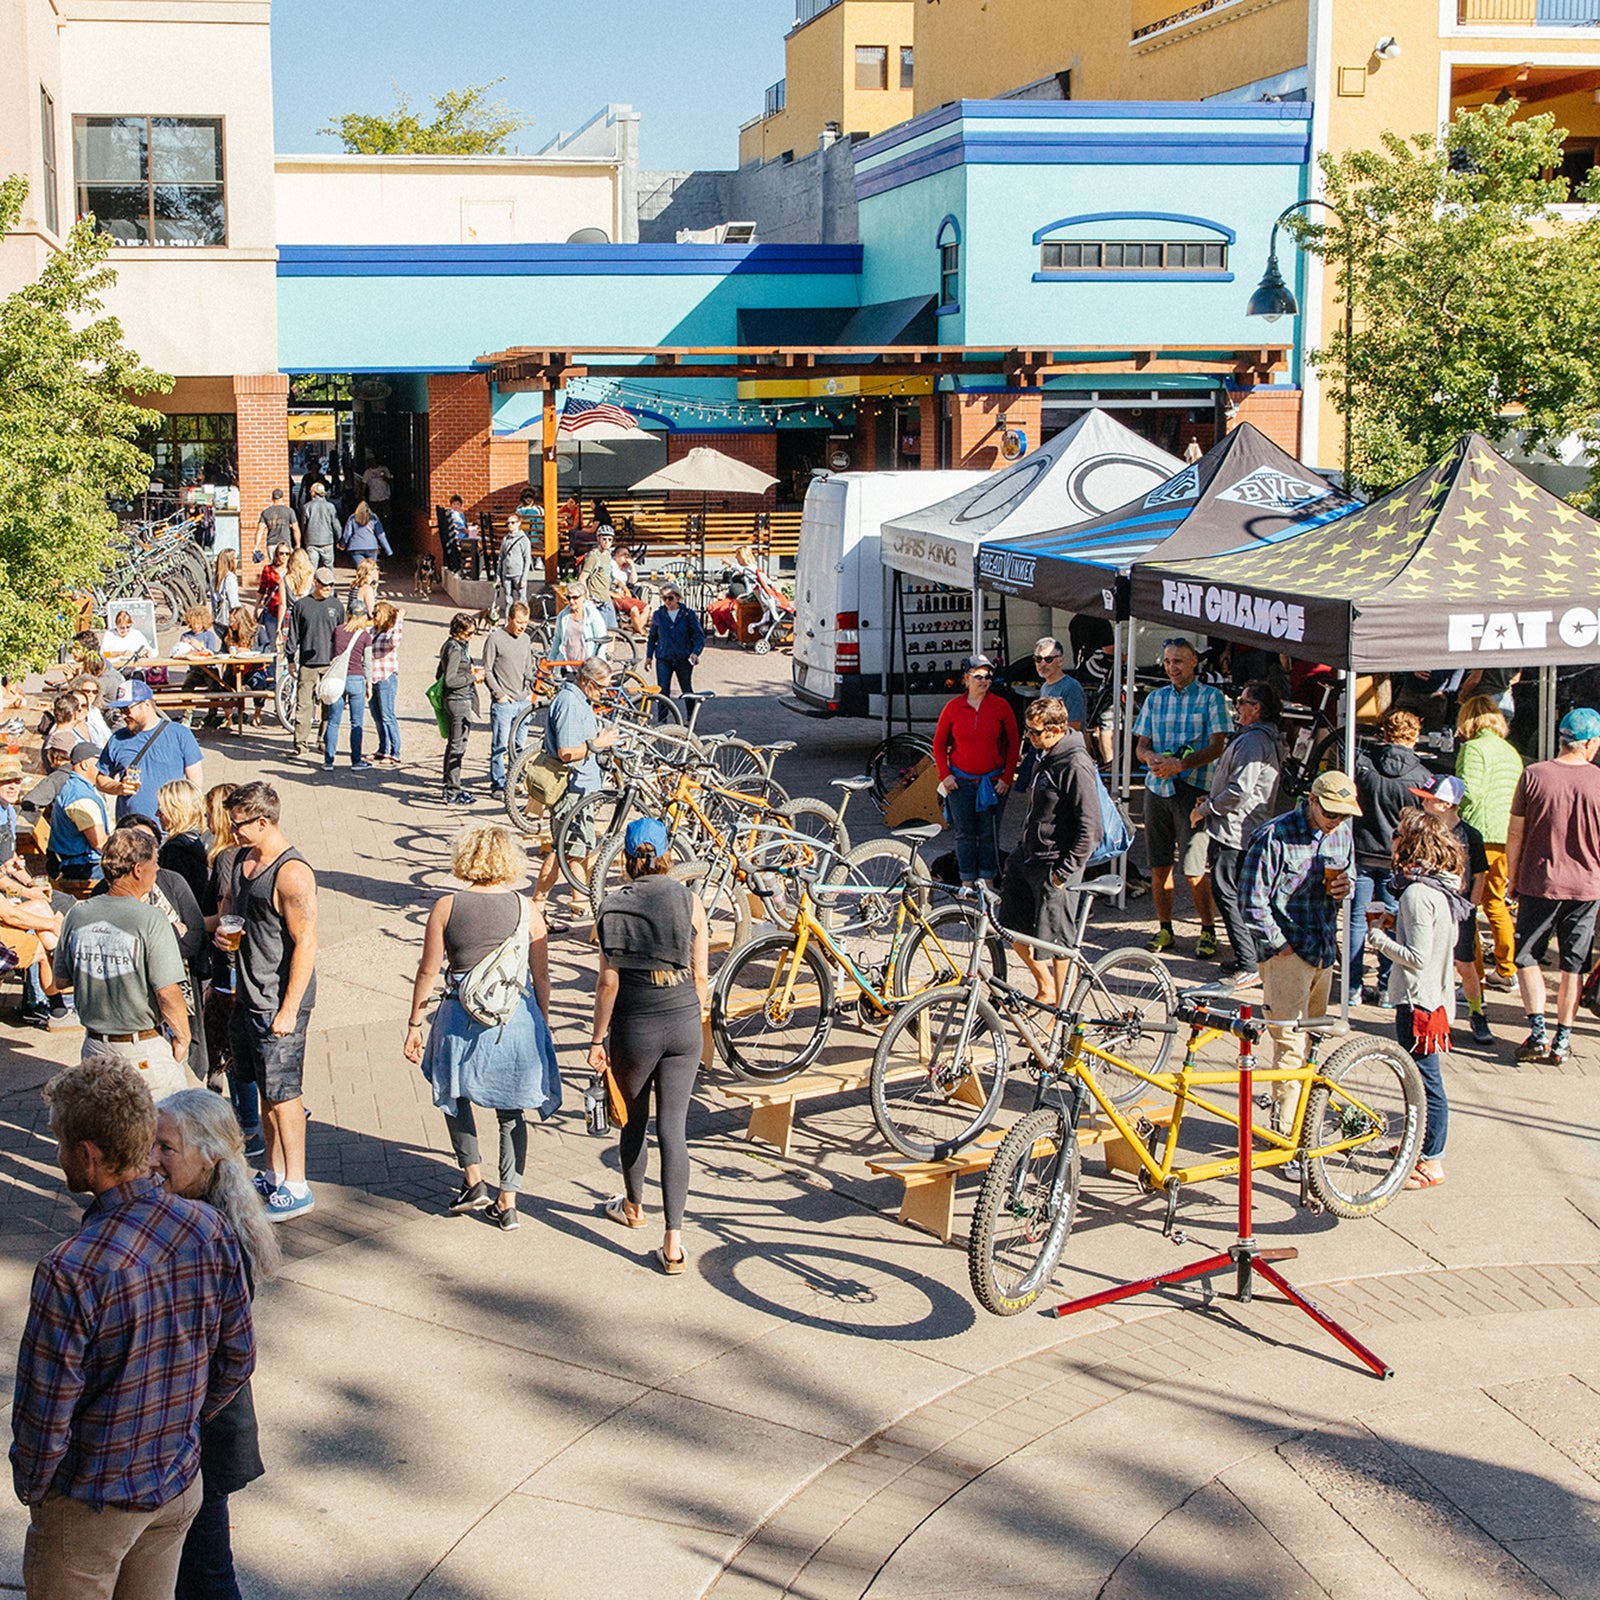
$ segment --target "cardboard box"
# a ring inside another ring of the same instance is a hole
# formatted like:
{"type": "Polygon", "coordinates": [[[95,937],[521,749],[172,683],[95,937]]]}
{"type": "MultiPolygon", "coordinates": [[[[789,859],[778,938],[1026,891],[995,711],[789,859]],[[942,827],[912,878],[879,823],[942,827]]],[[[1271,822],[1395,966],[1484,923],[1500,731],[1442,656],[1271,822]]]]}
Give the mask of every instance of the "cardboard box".
{"type": "Polygon", "coordinates": [[[945,824],[942,799],[938,792],[939,778],[937,767],[931,758],[925,757],[907,773],[903,782],[888,794],[885,807],[885,822],[891,828],[910,822],[945,824]]]}

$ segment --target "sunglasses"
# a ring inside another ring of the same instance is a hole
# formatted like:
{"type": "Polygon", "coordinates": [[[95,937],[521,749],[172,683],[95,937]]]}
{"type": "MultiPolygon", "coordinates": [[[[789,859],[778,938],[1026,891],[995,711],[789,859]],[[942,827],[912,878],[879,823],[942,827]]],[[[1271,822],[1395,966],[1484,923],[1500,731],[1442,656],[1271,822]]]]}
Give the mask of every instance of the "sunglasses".
{"type": "Polygon", "coordinates": [[[1033,661],[1041,663],[1049,663],[1063,658],[1063,653],[1058,652],[1053,654],[1035,652],[1033,656],[1033,661]]]}
{"type": "Polygon", "coordinates": [[[970,679],[987,681],[992,679],[992,673],[985,671],[969,670],[967,675],[970,679]]]}

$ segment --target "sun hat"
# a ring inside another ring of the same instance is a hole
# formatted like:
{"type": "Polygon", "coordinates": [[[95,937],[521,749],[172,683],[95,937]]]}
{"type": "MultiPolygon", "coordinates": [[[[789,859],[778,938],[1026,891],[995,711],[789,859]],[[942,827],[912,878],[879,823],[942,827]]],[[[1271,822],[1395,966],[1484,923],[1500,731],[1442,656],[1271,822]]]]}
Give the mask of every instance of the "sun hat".
{"type": "Polygon", "coordinates": [[[1310,794],[1324,810],[1334,815],[1362,816],[1354,783],[1348,775],[1340,771],[1330,770],[1320,774],[1311,785],[1310,794]]]}
{"type": "Polygon", "coordinates": [[[149,685],[141,679],[130,679],[120,685],[113,696],[112,704],[117,707],[125,707],[153,701],[154,697],[149,685]]]}
{"type": "Polygon", "coordinates": [[[1586,707],[1579,707],[1571,710],[1563,717],[1559,725],[1559,733],[1573,743],[1600,738],[1600,712],[1586,707]]]}
{"type": "Polygon", "coordinates": [[[19,757],[6,755],[0,755],[0,784],[20,781],[23,775],[22,763],[19,757]]]}
{"type": "Polygon", "coordinates": [[[669,845],[666,829],[660,820],[646,817],[637,819],[630,824],[626,831],[624,844],[626,853],[631,856],[637,853],[642,846],[651,846],[657,859],[667,852],[669,845]]]}
{"type": "Polygon", "coordinates": [[[1425,798],[1433,798],[1448,805],[1458,805],[1465,796],[1465,785],[1458,777],[1447,775],[1437,778],[1430,786],[1413,786],[1409,792],[1425,798]]]}

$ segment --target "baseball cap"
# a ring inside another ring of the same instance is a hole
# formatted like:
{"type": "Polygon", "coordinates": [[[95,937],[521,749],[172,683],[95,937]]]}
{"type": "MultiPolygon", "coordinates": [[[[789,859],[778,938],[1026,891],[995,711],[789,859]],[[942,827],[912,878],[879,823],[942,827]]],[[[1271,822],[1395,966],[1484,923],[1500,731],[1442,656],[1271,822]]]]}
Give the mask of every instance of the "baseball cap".
{"type": "Polygon", "coordinates": [[[6,755],[0,755],[0,784],[22,780],[23,772],[22,762],[19,757],[6,755]]]}
{"type": "Polygon", "coordinates": [[[73,747],[70,753],[69,760],[70,764],[74,766],[83,761],[93,758],[98,758],[101,749],[89,740],[80,740],[73,747]]]}
{"type": "Polygon", "coordinates": [[[1559,734],[1574,742],[1584,741],[1600,738],[1600,713],[1591,708],[1579,707],[1571,710],[1563,717],[1559,725],[1559,734]]]}
{"type": "Polygon", "coordinates": [[[1340,771],[1330,770],[1320,774],[1311,785],[1310,794],[1324,810],[1334,815],[1362,816],[1354,783],[1348,775],[1340,771]]]}
{"type": "Polygon", "coordinates": [[[117,707],[126,707],[136,704],[153,701],[153,693],[146,682],[136,679],[129,679],[119,686],[113,697],[112,704],[117,707]]]}
{"type": "Polygon", "coordinates": [[[325,586],[332,587],[336,584],[336,575],[333,569],[324,566],[317,569],[314,573],[314,581],[325,586]]]}
{"type": "Polygon", "coordinates": [[[1446,775],[1438,778],[1429,786],[1413,786],[1410,792],[1421,797],[1430,797],[1449,805],[1458,805],[1465,796],[1465,787],[1463,782],[1455,776],[1446,775]]]}
{"type": "Polygon", "coordinates": [[[80,730],[69,724],[52,729],[45,742],[45,752],[61,751],[70,754],[81,740],[80,730]]]}
{"type": "Polygon", "coordinates": [[[637,819],[630,824],[625,833],[625,849],[627,854],[634,855],[643,845],[652,847],[657,858],[665,854],[669,847],[667,832],[661,820],[646,817],[637,819]]]}
{"type": "Polygon", "coordinates": [[[963,671],[968,671],[976,669],[994,671],[994,663],[987,655],[979,653],[968,657],[963,661],[963,671]]]}

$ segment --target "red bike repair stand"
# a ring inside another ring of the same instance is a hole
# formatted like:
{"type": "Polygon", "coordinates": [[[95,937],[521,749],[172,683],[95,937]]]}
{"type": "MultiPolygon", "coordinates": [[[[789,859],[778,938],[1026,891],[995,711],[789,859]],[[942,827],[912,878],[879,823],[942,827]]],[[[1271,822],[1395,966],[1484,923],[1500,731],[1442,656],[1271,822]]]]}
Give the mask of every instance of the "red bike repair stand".
{"type": "MultiPolygon", "coordinates": [[[[1054,1306],[1051,1314],[1059,1318],[1111,1304],[1148,1292],[1216,1275],[1232,1265],[1236,1270],[1235,1300],[1244,1305],[1252,1300],[1252,1278],[1258,1274],[1347,1349],[1380,1379],[1392,1376],[1395,1370],[1291,1285],[1271,1263],[1296,1259],[1299,1251],[1292,1247],[1262,1249],[1253,1236],[1252,1120],[1254,1109],[1253,1082],[1253,1043],[1261,1024],[1251,1025],[1248,1005],[1229,1028],[1240,1036],[1238,1215],[1238,1236],[1229,1249],[1194,1264],[1054,1306]]],[[[1213,1025],[1229,1026],[1219,1018],[1213,1025]]]]}

